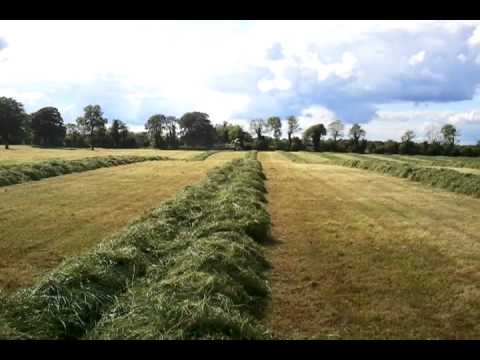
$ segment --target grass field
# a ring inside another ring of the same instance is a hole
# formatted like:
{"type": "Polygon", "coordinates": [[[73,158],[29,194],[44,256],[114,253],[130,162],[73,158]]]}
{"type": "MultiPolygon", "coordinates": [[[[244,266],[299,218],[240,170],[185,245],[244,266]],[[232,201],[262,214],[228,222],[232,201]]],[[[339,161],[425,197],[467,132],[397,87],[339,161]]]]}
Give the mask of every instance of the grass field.
{"type": "Polygon", "coordinates": [[[36,182],[5,187],[0,190],[0,276],[0,288],[9,291],[32,284],[43,274],[54,267],[64,258],[78,254],[111,233],[119,229],[135,218],[158,206],[161,201],[173,197],[180,189],[201,179],[208,170],[229,160],[245,156],[245,152],[216,153],[205,161],[195,162],[170,161],[150,162],[100,169],[83,173],[65,175],[36,182]]]}
{"type": "MultiPolygon", "coordinates": [[[[480,332],[480,199],[373,171],[335,165],[340,160],[389,160],[396,167],[405,164],[423,167],[447,167],[459,172],[478,173],[478,169],[433,165],[434,161],[400,156],[295,152],[260,152],[258,156],[266,176],[268,212],[273,223],[271,240],[254,250],[257,260],[264,256],[270,265],[268,276],[271,297],[265,306],[258,304],[255,316],[259,315],[263,327],[280,339],[479,339],[480,332]]],[[[229,240],[202,235],[202,226],[220,233],[233,229],[238,232],[234,239],[256,221],[250,215],[259,209],[258,199],[262,199],[263,180],[249,167],[240,172],[229,164],[230,170],[213,177],[215,185],[191,193],[191,200],[178,200],[172,208],[166,207],[166,219],[176,219],[183,227],[176,228],[175,243],[162,245],[172,249],[172,270],[162,262],[146,272],[145,279],[129,289],[100,320],[99,326],[87,331],[85,336],[93,338],[188,338],[199,336],[189,320],[201,321],[204,336],[226,336],[212,330],[221,323],[235,332],[226,337],[254,338],[265,336],[250,320],[232,312],[236,306],[212,295],[212,290],[243,303],[246,298],[241,289],[255,288],[262,269],[248,270],[250,251],[230,248],[229,240]],[[195,275],[182,276],[187,266],[194,266],[195,275]],[[174,330],[177,319],[190,333],[174,330]],[[175,305],[181,300],[189,305],[180,311],[175,305]],[[229,174],[236,174],[235,186],[227,184],[233,178],[229,174]],[[206,221],[199,229],[191,224],[206,221]],[[183,288],[173,292],[169,284],[183,288]],[[217,260],[219,268],[210,267],[217,260]],[[169,307],[181,312],[172,314],[169,307]],[[244,269],[233,265],[236,260],[244,269]],[[204,304],[204,295],[211,298],[204,304]],[[216,310],[223,314],[217,319],[216,310]]],[[[37,284],[41,278],[65,259],[75,259],[103,240],[177,195],[184,186],[200,183],[213,168],[247,156],[254,158],[254,152],[220,151],[193,161],[150,161],[59,176],[29,183],[7,186],[0,190],[0,288],[11,295],[16,290],[37,284]]],[[[0,162],[20,163],[56,158],[73,159],[70,154],[91,156],[90,150],[47,150],[19,147],[17,155],[0,152],[0,162]]],[[[202,153],[190,151],[126,150],[123,154],[168,156],[177,159],[190,159],[202,153]]],[[[438,159],[438,164],[451,164],[452,159],[438,159]]],[[[160,228],[172,226],[162,220],[160,228]]],[[[98,149],[95,154],[105,151],[124,151],[98,149]]],[[[266,289],[260,291],[264,299],[266,289]]]]}
{"type": "Polygon", "coordinates": [[[155,156],[155,155],[164,156],[177,159],[186,159],[199,153],[201,151],[167,150],[145,149],[113,149],[95,148],[95,150],[85,149],[58,149],[52,148],[50,149],[34,147],[23,145],[12,145],[8,151],[0,147],[0,165],[8,165],[24,163],[37,162],[47,160],[58,159],[69,160],[97,156],[120,155],[155,156]]]}
{"type": "Polygon", "coordinates": [[[359,170],[319,164],[300,164],[291,162],[276,153],[260,153],[259,158],[262,162],[267,178],[269,209],[272,218],[274,240],[266,250],[266,254],[273,267],[271,274],[272,299],[265,317],[265,325],[277,333],[280,338],[324,339],[347,338],[478,338],[480,334],[480,267],[480,200],[439,190],[430,190],[407,181],[359,170]]]}

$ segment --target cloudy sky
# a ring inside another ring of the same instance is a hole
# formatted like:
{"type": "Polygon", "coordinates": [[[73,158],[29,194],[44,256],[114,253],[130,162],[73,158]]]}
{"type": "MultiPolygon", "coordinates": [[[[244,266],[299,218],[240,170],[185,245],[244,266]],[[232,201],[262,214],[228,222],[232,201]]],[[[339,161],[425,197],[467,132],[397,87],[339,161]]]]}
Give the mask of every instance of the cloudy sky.
{"type": "Polygon", "coordinates": [[[365,127],[369,140],[399,139],[402,133],[409,129],[416,131],[420,141],[427,127],[433,124],[453,123],[460,129],[462,143],[471,144],[480,140],[480,22],[470,21],[44,21],[0,21],[0,96],[9,96],[23,102],[27,111],[32,112],[44,106],[55,106],[59,108],[66,122],[73,122],[87,104],[100,104],[109,119],[118,118],[128,123],[133,130],[141,130],[147,118],[156,113],[179,116],[188,111],[207,111],[214,123],[228,121],[245,125],[249,119],[260,117],[298,115],[303,128],[319,122],[326,124],[338,118],[349,124],[359,122],[365,127]]]}

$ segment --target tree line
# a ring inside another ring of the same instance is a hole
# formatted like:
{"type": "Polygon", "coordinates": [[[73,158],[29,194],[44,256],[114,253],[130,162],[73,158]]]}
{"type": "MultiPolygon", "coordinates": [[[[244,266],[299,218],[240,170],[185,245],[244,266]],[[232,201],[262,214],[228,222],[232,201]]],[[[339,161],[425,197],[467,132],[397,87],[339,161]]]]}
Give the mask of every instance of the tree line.
{"type": "Polygon", "coordinates": [[[149,117],[145,123],[145,131],[137,132],[130,131],[126,123],[118,119],[113,119],[107,128],[108,121],[99,105],[88,105],[83,110],[83,115],[77,118],[74,123],[65,124],[58,109],[54,107],[45,107],[31,114],[25,112],[23,104],[11,98],[0,97],[0,141],[7,149],[10,144],[29,144],[48,147],[62,146],[73,147],[98,147],[121,148],[152,147],[162,149],[196,148],[201,149],[213,148],[243,150],[275,150],[296,151],[300,150],[389,154],[403,154],[480,156],[480,142],[475,146],[458,145],[459,132],[454,125],[448,124],[441,127],[432,126],[425,132],[426,141],[416,142],[417,134],[411,130],[406,131],[399,142],[391,140],[385,141],[370,141],[366,139],[366,132],[359,123],[352,124],[345,138],[345,126],[341,120],[332,121],[326,126],[320,122],[305,129],[301,128],[297,117],[291,115],[285,119],[275,116],[266,119],[258,118],[249,121],[249,131],[245,131],[242,126],[225,122],[213,125],[208,114],[201,112],[188,112],[179,118],[170,115],[156,114],[149,117]],[[282,138],[283,124],[286,124],[286,138],[282,138]],[[295,135],[303,131],[302,138],[295,135]]]}

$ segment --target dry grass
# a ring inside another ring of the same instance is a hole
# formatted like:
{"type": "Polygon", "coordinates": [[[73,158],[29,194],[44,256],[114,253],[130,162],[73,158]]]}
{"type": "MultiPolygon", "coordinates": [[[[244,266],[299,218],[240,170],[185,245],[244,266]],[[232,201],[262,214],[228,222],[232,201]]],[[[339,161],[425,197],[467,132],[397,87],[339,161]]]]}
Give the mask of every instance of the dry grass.
{"type": "Polygon", "coordinates": [[[62,259],[75,255],[101,240],[105,236],[118,230],[136,217],[146,213],[165,199],[174,197],[178,190],[200,179],[213,167],[224,163],[223,157],[230,156],[226,152],[222,158],[198,162],[169,161],[155,162],[148,162],[103,169],[42,180],[38,182],[16,185],[3,188],[0,192],[0,278],[0,287],[8,291],[33,284],[40,276],[57,265],[62,259]]]}
{"type": "Polygon", "coordinates": [[[111,149],[97,148],[93,151],[89,149],[49,149],[34,147],[23,145],[12,145],[8,151],[0,147],[0,165],[8,165],[33,162],[38,162],[46,160],[58,159],[69,160],[95,156],[122,155],[153,156],[161,156],[179,159],[185,159],[193,156],[199,153],[199,151],[169,150],[145,149],[111,149]]]}
{"type": "Polygon", "coordinates": [[[274,265],[271,275],[272,300],[263,323],[282,338],[422,338],[457,338],[476,339],[480,334],[480,200],[439,190],[422,187],[409,181],[354,169],[318,164],[296,164],[276,153],[259,153],[266,174],[269,205],[275,241],[266,250],[267,259],[274,265]]]}
{"type": "Polygon", "coordinates": [[[236,159],[244,158],[247,155],[248,151],[220,151],[208,157],[205,161],[208,162],[229,161],[236,159]]]}

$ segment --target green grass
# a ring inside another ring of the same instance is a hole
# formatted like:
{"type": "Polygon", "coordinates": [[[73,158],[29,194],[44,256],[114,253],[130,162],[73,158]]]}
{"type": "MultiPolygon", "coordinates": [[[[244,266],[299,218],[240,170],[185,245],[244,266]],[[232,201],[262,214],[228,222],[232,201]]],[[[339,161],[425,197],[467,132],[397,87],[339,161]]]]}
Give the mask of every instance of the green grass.
{"type": "Polygon", "coordinates": [[[212,155],[220,151],[216,150],[207,150],[209,151],[205,151],[198,154],[189,158],[188,160],[193,161],[203,161],[212,155]]]}
{"type": "Polygon", "coordinates": [[[52,160],[35,163],[27,163],[15,165],[0,165],[0,187],[32,181],[40,180],[46,178],[92,170],[106,167],[110,167],[147,161],[170,160],[169,158],[158,156],[109,156],[105,157],[91,157],[83,159],[73,160],[52,160]]]}
{"type": "Polygon", "coordinates": [[[13,295],[1,298],[0,315],[0,338],[37,339],[80,338],[87,332],[94,338],[137,338],[139,334],[153,338],[257,338],[266,336],[266,332],[255,322],[253,301],[257,306],[268,292],[262,272],[266,265],[256,241],[262,241],[269,235],[270,219],[263,205],[264,195],[263,178],[260,163],[254,160],[235,160],[210,173],[204,181],[196,186],[188,187],[175,198],[86,253],[62,264],[33,287],[21,290],[13,295]],[[125,327],[123,308],[133,304],[131,321],[139,322],[139,327],[125,327]],[[145,315],[147,310],[150,321],[141,323],[145,315]],[[219,257],[208,256],[214,248],[219,257]],[[113,316],[101,316],[108,311],[113,316]],[[100,318],[99,328],[94,326],[100,318]],[[158,291],[160,296],[151,296],[158,291]],[[135,293],[140,297],[128,296],[135,293]],[[195,257],[203,252],[204,256],[195,257]],[[172,322],[177,325],[173,330],[172,322]]]}
{"type": "Polygon", "coordinates": [[[267,176],[268,208],[273,224],[271,245],[265,248],[265,256],[272,266],[269,276],[271,295],[262,323],[281,339],[478,339],[480,335],[480,289],[478,279],[480,259],[480,200],[451,192],[443,191],[373,172],[325,164],[304,164],[291,162],[275,152],[260,152],[259,156],[267,176]]]}
{"type": "Polygon", "coordinates": [[[175,159],[187,159],[198,154],[200,151],[190,150],[163,150],[151,148],[118,149],[96,148],[93,151],[88,148],[48,148],[34,147],[27,145],[12,145],[8,151],[0,147],[0,165],[9,165],[41,162],[49,160],[68,160],[83,159],[89,157],[122,156],[160,156],[175,159]]]}
{"type": "Polygon", "coordinates": [[[383,174],[403,178],[426,185],[454,192],[476,197],[480,197],[480,176],[472,173],[462,173],[451,169],[441,168],[423,167],[407,164],[396,163],[389,161],[385,161],[374,159],[363,160],[360,159],[356,160],[340,160],[332,161],[332,164],[349,167],[373,171],[383,174]]]}

